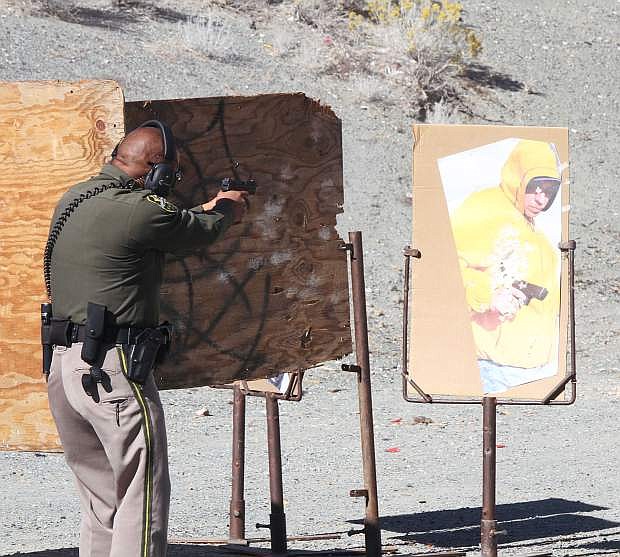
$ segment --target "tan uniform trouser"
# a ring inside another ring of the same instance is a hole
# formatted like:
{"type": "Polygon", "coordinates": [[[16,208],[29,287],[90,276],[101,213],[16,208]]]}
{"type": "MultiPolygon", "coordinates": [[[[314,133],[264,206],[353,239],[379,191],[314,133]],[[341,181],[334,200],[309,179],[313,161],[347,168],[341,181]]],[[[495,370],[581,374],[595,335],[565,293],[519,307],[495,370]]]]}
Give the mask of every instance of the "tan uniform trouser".
{"type": "Polygon", "coordinates": [[[166,553],[168,516],[170,489],[164,416],[158,392],[152,375],[144,386],[128,381],[123,372],[121,357],[116,347],[110,347],[101,366],[110,378],[112,389],[108,394],[101,384],[97,385],[100,400],[98,404],[83,390],[82,377],[90,368],[80,357],[82,343],[76,343],[71,348],[55,347],[48,387],[50,407],[57,426],[67,462],[75,476],[81,503],[82,520],[79,557],[164,557],[166,553]]]}

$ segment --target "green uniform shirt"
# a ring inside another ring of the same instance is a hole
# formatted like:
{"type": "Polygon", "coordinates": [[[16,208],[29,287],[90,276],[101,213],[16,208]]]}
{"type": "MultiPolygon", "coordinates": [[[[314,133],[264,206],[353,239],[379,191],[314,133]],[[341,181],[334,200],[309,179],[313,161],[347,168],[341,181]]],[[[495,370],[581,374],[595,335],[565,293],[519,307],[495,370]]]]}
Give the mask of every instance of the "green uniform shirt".
{"type": "MultiPolygon", "coordinates": [[[[116,325],[129,325],[139,327],[152,327],[159,323],[159,296],[164,264],[164,252],[176,252],[208,245],[216,240],[232,223],[232,214],[228,212],[202,212],[201,206],[188,210],[182,210],[148,190],[135,186],[130,189],[111,188],[80,203],[67,219],[53,248],[51,263],[51,286],[54,317],[82,324],[86,319],[86,306],[89,301],[104,305],[114,317],[116,325]]],[[[52,221],[52,226],[71,201],[90,190],[114,182],[123,187],[132,179],[113,165],[104,165],[100,174],[74,186],[65,193],[56,208],[52,221]]]]}

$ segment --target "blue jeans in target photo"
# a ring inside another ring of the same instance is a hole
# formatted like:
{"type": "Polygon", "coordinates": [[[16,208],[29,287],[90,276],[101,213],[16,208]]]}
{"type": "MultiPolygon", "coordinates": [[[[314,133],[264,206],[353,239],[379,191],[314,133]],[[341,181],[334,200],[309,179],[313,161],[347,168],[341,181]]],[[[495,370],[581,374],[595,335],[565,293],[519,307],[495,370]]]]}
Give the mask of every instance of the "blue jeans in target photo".
{"type": "Polygon", "coordinates": [[[550,363],[534,368],[525,368],[503,365],[490,360],[480,359],[478,361],[484,394],[491,394],[503,392],[513,387],[541,379],[553,376],[557,373],[557,365],[555,363],[550,363]]]}

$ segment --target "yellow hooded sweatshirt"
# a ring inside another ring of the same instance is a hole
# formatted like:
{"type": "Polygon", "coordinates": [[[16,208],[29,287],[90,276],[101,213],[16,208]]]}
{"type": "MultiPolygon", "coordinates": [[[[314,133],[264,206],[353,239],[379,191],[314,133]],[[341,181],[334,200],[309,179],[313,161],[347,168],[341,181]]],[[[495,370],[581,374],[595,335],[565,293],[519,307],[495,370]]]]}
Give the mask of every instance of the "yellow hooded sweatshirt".
{"type": "Polygon", "coordinates": [[[557,357],[558,325],[560,296],[557,252],[543,233],[536,230],[535,224],[524,216],[524,199],[526,185],[534,177],[560,178],[557,156],[553,147],[546,142],[522,140],[514,148],[502,169],[500,186],[474,192],[454,211],[451,221],[465,289],[467,302],[471,312],[473,332],[479,359],[489,359],[501,365],[530,368],[546,364],[557,357]],[[529,303],[520,307],[512,319],[491,308],[492,293],[498,288],[510,288],[516,281],[525,281],[545,288],[549,291],[543,300],[532,298],[529,303]]]}

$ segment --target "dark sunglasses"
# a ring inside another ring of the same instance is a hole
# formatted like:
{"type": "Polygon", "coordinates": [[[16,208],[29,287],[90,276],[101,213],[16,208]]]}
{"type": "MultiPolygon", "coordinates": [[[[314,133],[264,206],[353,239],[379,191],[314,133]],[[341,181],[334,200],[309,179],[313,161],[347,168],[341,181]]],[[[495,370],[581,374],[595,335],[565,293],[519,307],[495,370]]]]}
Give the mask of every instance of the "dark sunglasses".
{"type": "Polygon", "coordinates": [[[547,177],[536,177],[531,179],[526,186],[525,193],[528,194],[544,193],[548,199],[548,203],[543,210],[547,210],[552,204],[560,188],[561,181],[557,178],[547,177]]]}

